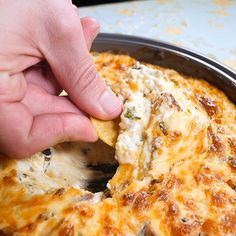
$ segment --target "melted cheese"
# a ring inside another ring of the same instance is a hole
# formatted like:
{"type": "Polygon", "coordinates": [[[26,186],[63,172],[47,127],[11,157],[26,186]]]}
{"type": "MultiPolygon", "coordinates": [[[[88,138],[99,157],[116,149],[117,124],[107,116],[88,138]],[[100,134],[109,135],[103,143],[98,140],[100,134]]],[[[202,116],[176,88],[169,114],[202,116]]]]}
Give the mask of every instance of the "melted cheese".
{"type": "Polygon", "coordinates": [[[13,235],[165,235],[235,235],[236,225],[236,108],[223,93],[206,82],[198,79],[184,76],[173,70],[151,65],[137,64],[136,60],[126,55],[116,55],[109,53],[94,53],[93,57],[99,72],[109,86],[124,102],[124,110],[121,116],[120,132],[116,146],[115,156],[119,163],[119,168],[108,184],[111,196],[107,197],[102,193],[93,194],[85,190],[89,181],[104,178],[104,173],[98,170],[89,168],[90,165],[105,164],[115,165],[114,151],[100,142],[93,144],[78,143],[57,145],[53,150],[50,160],[41,154],[36,154],[27,160],[15,161],[2,158],[0,164],[0,234],[13,235]]]}

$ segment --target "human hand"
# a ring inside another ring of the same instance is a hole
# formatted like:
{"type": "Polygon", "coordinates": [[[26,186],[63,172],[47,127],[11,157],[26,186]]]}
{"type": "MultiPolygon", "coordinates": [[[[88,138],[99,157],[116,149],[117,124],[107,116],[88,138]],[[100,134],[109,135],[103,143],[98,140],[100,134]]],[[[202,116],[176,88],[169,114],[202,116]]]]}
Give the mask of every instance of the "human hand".
{"type": "Polygon", "coordinates": [[[54,0],[45,1],[41,0],[10,0],[6,1],[0,0],[0,152],[15,158],[25,157],[61,142],[82,140],[87,141],[95,141],[98,137],[85,113],[103,119],[111,119],[117,116],[121,111],[121,105],[118,99],[106,87],[97,74],[89,53],[92,42],[99,30],[98,22],[90,18],[79,19],[76,9],[69,0],[58,1],[54,0]],[[58,96],[63,88],[67,91],[69,97],[58,96]]]}

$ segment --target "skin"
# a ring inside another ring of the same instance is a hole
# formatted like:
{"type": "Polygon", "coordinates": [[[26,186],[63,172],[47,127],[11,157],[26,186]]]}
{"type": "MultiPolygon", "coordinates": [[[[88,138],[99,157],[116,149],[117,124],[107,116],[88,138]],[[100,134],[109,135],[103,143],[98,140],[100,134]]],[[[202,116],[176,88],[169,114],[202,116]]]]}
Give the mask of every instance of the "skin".
{"type": "Polygon", "coordinates": [[[99,31],[99,25],[96,20],[88,17],[80,19],[77,11],[69,0],[7,0],[0,0],[0,120],[0,149],[3,154],[15,158],[23,158],[61,142],[82,140],[92,142],[98,138],[89,120],[88,115],[103,119],[113,119],[121,113],[121,103],[116,97],[105,85],[99,77],[89,54],[89,50],[94,39],[99,31]],[[67,96],[58,96],[63,89],[70,95],[67,96]]]}

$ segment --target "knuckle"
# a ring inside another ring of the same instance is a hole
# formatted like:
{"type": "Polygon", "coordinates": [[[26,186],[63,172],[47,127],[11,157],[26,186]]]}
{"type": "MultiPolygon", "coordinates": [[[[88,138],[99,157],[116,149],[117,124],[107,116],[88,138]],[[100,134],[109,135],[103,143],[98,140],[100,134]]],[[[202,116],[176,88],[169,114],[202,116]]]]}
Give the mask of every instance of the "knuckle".
{"type": "MultiPolygon", "coordinates": [[[[71,39],[71,37],[74,33],[75,32],[77,27],[74,23],[74,22],[69,20],[69,19],[61,19],[57,21],[52,23],[49,23],[50,26],[47,28],[49,28],[48,32],[53,36],[53,40],[57,39],[71,39]]],[[[54,19],[50,20],[53,21],[53,20],[54,19]]]]}
{"type": "Polygon", "coordinates": [[[70,17],[68,19],[67,17],[63,17],[63,19],[60,19],[57,23],[57,28],[56,26],[57,31],[57,35],[64,38],[68,38],[70,39],[72,35],[74,35],[75,32],[78,31],[78,23],[74,21],[75,20],[70,17]]]}
{"type": "Polygon", "coordinates": [[[48,32],[58,38],[71,38],[72,35],[74,35],[76,30],[78,30],[79,25],[78,22],[78,17],[76,13],[74,11],[72,7],[72,4],[66,3],[62,4],[58,4],[58,1],[52,0],[51,0],[49,5],[48,8],[46,19],[48,32]]]}
{"type": "Polygon", "coordinates": [[[28,141],[26,137],[22,135],[17,132],[16,131],[12,137],[12,134],[10,133],[5,132],[7,133],[5,137],[4,138],[0,137],[0,149],[3,154],[8,157],[12,159],[20,159],[28,157],[33,153],[28,143],[28,141]]]}
{"type": "Polygon", "coordinates": [[[94,90],[99,86],[100,82],[98,79],[96,71],[94,65],[92,65],[82,68],[80,68],[77,74],[77,79],[73,87],[73,90],[77,92],[75,93],[85,93],[94,90]]]}
{"type": "Polygon", "coordinates": [[[20,76],[11,76],[11,77],[8,75],[3,73],[3,74],[0,75],[0,101],[3,102],[5,101],[10,102],[18,101],[22,100],[25,94],[27,87],[26,81],[20,76]]]}

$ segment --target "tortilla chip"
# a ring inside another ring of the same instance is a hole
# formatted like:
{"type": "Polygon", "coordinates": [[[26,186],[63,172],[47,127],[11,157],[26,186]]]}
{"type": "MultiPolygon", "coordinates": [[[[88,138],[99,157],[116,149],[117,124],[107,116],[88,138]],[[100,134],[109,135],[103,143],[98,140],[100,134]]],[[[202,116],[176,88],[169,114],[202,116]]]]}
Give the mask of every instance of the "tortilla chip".
{"type": "Polygon", "coordinates": [[[96,119],[96,118],[91,117],[91,121],[97,132],[99,139],[103,140],[102,141],[110,146],[115,147],[115,146],[119,132],[119,128],[120,118],[118,118],[114,120],[105,121],[96,119]]]}

